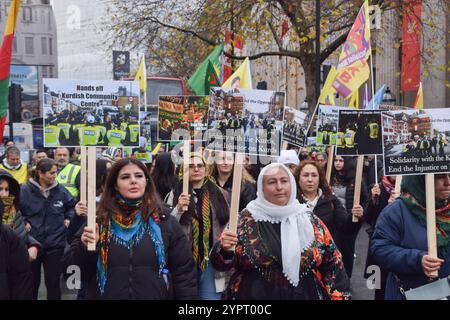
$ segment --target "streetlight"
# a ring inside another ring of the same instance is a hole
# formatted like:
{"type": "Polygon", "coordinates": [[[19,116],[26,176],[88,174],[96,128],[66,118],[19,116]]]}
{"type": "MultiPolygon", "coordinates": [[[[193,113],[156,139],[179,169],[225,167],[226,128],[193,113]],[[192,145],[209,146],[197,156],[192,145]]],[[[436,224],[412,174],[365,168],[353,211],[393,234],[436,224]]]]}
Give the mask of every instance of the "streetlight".
{"type": "Polygon", "coordinates": [[[383,96],[382,102],[385,104],[391,105],[395,105],[396,104],[396,100],[395,95],[391,92],[389,87],[387,87],[385,92],[383,96]]]}

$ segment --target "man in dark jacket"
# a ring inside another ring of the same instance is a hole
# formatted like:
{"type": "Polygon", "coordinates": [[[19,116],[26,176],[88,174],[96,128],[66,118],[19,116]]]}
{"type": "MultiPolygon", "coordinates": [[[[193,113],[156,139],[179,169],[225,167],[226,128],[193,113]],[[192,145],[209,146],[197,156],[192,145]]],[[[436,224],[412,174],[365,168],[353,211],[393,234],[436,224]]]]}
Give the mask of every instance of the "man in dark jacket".
{"type": "Polygon", "coordinates": [[[32,298],[32,281],[30,265],[28,261],[28,253],[25,246],[15,232],[10,228],[2,224],[3,216],[3,204],[0,200],[0,300],[23,300],[32,298]]]}

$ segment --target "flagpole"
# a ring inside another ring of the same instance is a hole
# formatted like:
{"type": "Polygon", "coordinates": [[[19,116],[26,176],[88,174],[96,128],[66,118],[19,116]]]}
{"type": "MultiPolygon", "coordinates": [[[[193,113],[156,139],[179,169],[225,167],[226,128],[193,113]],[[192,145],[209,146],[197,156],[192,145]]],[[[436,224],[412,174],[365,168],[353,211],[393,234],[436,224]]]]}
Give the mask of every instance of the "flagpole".
{"type": "MultiPolygon", "coordinates": [[[[370,69],[371,79],[372,95],[371,99],[373,102],[374,103],[374,85],[373,66],[373,54],[371,51],[370,58],[370,65],[371,71],[370,69]]],[[[378,180],[377,163],[377,155],[374,155],[375,179],[375,184],[378,184],[378,180]]]]}
{"type": "Polygon", "coordinates": [[[305,132],[305,138],[307,141],[308,134],[316,113],[318,107],[320,103],[319,102],[319,98],[316,104],[315,108],[311,116],[311,118],[306,131],[305,132]]]}

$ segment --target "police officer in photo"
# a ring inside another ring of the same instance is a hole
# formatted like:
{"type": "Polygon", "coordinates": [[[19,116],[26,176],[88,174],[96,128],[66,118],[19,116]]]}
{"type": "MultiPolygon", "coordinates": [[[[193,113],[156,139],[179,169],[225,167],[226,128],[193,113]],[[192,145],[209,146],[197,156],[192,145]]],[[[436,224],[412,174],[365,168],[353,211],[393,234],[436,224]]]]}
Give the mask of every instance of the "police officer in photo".
{"type": "Polygon", "coordinates": [[[97,146],[100,138],[100,130],[95,125],[95,118],[92,116],[88,116],[86,122],[87,120],[87,124],[77,129],[77,133],[78,143],[81,146],[97,146]]]}
{"type": "Polygon", "coordinates": [[[368,142],[367,148],[369,152],[368,153],[372,152],[373,154],[380,153],[381,153],[381,137],[380,126],[378,122],[375,119],[371,118],[368,122],[366,129],[367,134],[366,135],[368,142]]]}
{"type": "Polygon", "coordinates": [[[348,154],[356,154],[356,150],[357,146],[356,141],[356,127],[355,123],[349,123],[347,126],[346,131],[344,135],[345,145],[345,153],[348,154]]]}
{"type": "Polygon", "coordinates": [[[114,124],[111,130],[107,131],[106,138],[106,142],[108,146],[121,146],[126,138],[126,132],[117,127],[118,126],[114,124]]]}

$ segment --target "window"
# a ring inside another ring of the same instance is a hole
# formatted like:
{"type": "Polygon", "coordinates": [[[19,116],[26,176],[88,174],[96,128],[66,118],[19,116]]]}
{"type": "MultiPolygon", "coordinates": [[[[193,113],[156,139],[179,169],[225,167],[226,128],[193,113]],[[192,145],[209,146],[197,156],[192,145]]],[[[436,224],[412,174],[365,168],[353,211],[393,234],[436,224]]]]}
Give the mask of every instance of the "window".
{"type": "Polygon", "coordinates": [[[53,78],[54,77],[53,72],[53,67],[49,66],[48,69],[48,76],[49,78],[53,78]]]}
{"type": "Polygon", "coordinates": [[[14,36],[13,41],[12,52],[15,53],[17,53],[17,38],[15,37],[14,36]]]}
{"type": "Polygon", "coordinates": [[[34,54],[34,41],[33,37],[25,37],[25,53],[28,54],[34,54]]]}
{"type": "Polygon", "coordinates": [[[53,45],[52,38],[50,38],[48,39],[49,47],[49,55],[53,55],[53,45]]]}
{"type": "Polygon", "coordinates": [[[22,10],[22,17],[24,22],[31,22],[32,20],[32,11],[30,7],[23,7],[22,10]]]}
{"type": "Polygon", "coordinates": [[[46,37],[42,37],[41,39],[42,55],[47,55],[47,39],[46,37]]]}

